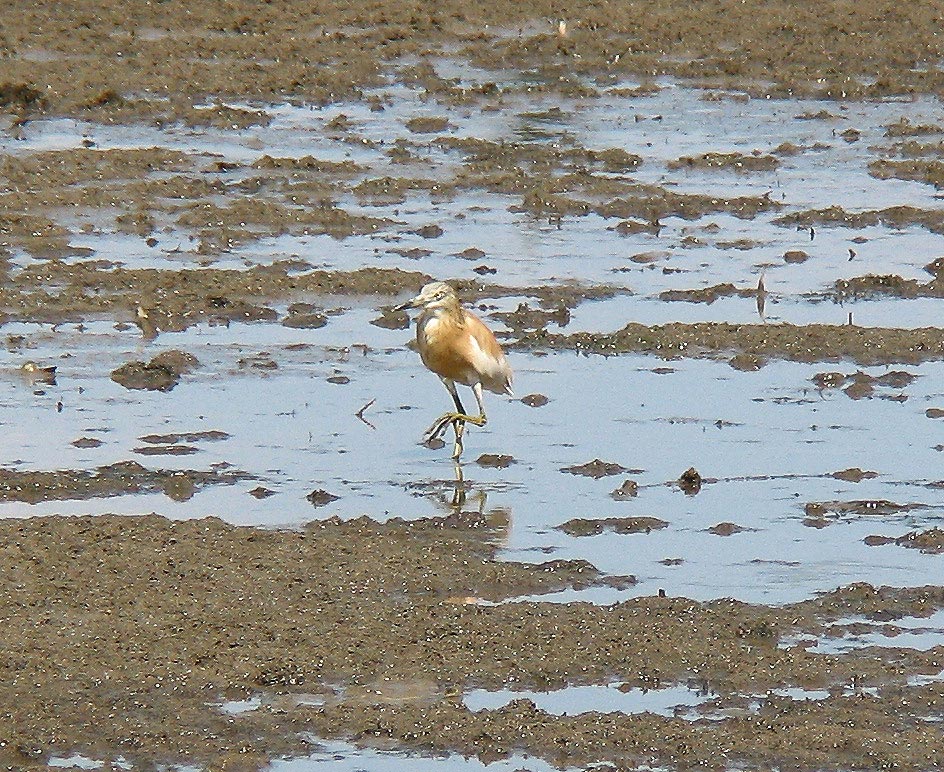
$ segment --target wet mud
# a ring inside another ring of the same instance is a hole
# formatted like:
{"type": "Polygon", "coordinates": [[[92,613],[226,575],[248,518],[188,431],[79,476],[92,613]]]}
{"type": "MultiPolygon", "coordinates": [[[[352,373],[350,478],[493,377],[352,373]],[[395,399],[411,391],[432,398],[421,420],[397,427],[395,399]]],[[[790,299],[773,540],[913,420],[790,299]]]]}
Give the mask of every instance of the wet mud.
{"type": "Polygon", "coordinates": [[[248,474],[234,470],[157,470],[149,469],[134,461],[125,461],[91,470],[29,471],[0,470],[0,500],[33,503],[41,501],[70,500],[81,500],[116,496],[131,493],[161,492],[176,500],[191,498],[197,490],[207,485],[230,484],[247,479],[248,474]]]}
{"type": "Polygon", "coordinates": [[[195,356],[179,351],[172,350],[164,352],[147,362],[133,361],[121,366],[112,372],[111,376],[114,381],[129,389],[143,389],[147,390],[170,391],[179,383],[181,376],[192,371],[199,363],[195,356]]]}
{"type": "Polygon", "coordinates": [[[865,542],[871,546],[878,546],[890,544],[911,549],[916,549],[923,553],[938,554],[944,553],[944,530],[936,527],[925,531],[918,531],[910,532],[899,537],[872,536],[866,537],[865,542]]]}
{"type": "Polygon", "coordinates": [[[326,738],[380,738],[419,750],[454,750],[494,760],[521,749],[560,766],[651,761],[683,767],[714,763],[721,751],[729,762],[836,769],[893,763],[901,769],[925,769],[941,764],[939,732],[929,718],[940,717],[941,683],[908,686],[910,676],[941,671],[941,648],[922,651],[870,649],[844,654],[811,654],[804,645],[780,643],[801,635],[818,635],[832,622],[853,616],[889,621],[905,615],[926,616],[944,606],[940,589],[880,590],[862,584],[777,610],[724,600],[702,604],[679,598],[640,598],[608,607],[533,602],[491,605],[484,602],[601,580],[591,565],[562,561],[533,565],[496,560],[495,532],[466,515],[411,523],[327,520],[293,532],[234,527],[213,519],[173,523],[159,517],[38,518],[0,523],[5,653],[0,662],[4,683],[0,758],[12,768],[39,769],[53,755],[82,754],[138,767],[173,763],[260,768],[270,757],[312,753],[311,732],[326,738]],[[694,672],[706,701],[686,718],[612,713],[553,718],[524,699],[500,709],[473,713],[456,697],[469,687],[497,688],[507,684],[542,690],[609,679],[648,689],[689,682],[694,672]],[[260,695],[282,696],[234,716],[219,708],[222,702],[260,695]],[[779,687],[824,691],[816,701],[775,696],[779,687]],[[758,704],[752,711],[739,709],[747,695],[758,704]],[[55,655],[65,645],[70,657],[55,655]]]}
{"type": "Polygon", "coordinates": [[[892,329],[821,325],[700,323],[694,324],[675,323],[653,326],[630,323],[616,333],[579,333],[564,335],[541,330],[524,335],[514,342],[515,347],[575,351],[605,355],[625,353],[647,353],[670,359],[685,357],[718,357],[738,353],[803,362],[816,362],[848,360],[864,365],[922,362],[944,358],[944,330],[936,328],[892,329]]]}
{"type": "Polygon", "coordinates": [[[620,534],[637,533],[647,533],[654,529],[664,528],[668,525],[665,521],[651,517],[628,517],[624,518],[605,518],[597,520],[578,518],[567,521],[559,526],[560,530],[572,536],[594,536],[609,531],[620,534]]]}
{"type": "Polygon", "coordinates": [[[590,477],[596,479],[625,473],[629,470],[617,463],[603,461],[598,458],[586,463],[563,468],[560,471],[575,475],[590,477]]]}

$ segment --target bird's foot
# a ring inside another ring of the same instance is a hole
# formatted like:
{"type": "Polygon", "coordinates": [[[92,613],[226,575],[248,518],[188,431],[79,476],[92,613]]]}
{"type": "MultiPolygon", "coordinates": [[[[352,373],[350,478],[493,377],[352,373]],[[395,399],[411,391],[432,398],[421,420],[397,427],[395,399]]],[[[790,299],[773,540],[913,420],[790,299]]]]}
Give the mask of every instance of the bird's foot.
{"type": "Polygon", "coordinates": [[[424,443],[428,443],[440,437],[451,424],[458,432],[459,425],[464,426],[467,422],[480,427],[487,423],[487,419],[484,415],[472,416],[466,414],[454,412],[449,412],[434,421],[424,434],[424,443]]]}

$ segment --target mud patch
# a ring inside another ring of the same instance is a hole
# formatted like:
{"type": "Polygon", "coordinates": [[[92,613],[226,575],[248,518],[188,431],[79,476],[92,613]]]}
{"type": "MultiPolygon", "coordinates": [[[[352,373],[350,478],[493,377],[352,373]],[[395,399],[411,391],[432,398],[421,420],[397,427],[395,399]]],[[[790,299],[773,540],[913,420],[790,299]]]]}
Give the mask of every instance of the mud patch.
{"type": "Polygon", "coordinates": [[[522,335],[512,346],[525,349],[566,350],[609,355],[620,353],[649,353],[667,358],[684,357],[714,357],[740,352],[771,358],[803,362],[815,362],[846,358],[864,365],[888,364],[898,362],[916,363],[944,358],[944,330],[934,328],[912,329],[866,328],[847,325],[735,324],[710,322],[690,324],[676,322],[664,325],[648,326],[632,322],[616,333],[579,333],[564,335],[540,331],[522,335]]]}
{"type": "Polygon", "coordinates": [[[233,470],[198,471],[149,470],[133,460],[104,466],[92,470],[30,471],[0,470],[0,500],[33,503],[44,501],[82,500],[132,494],[162,492],[177,500],[189,498],[200,488],[211,485],[231,484],[251,478],[247,473],[233,470]]]}
{"type": "Polygon", "coordinates": [[[455,602],[456,598],[500,599],[600,580],[593,568],[577,560],[531,565],[496,561],[499,539],[481,537],[498,526],[472,513],[411,523],[327,520],[298,531],[270,531],[230,526],[214,519],[172,522],[160,517],[54,517],[0,522],[0,613],[10,654],[0,660],[3,681],[0,761],[19,769],[74,753],[141,766],[229,764],[236,746],[241,764],[259,768],[270,759],[311,753],[308,736],[347,737],[379,732],[397,747],[445,750],[497,758],[515,747],[564,767],[632,758],[678,760],[682,741],[686,763],[706,764],[720,752],[756,766],[782,763],[787,753],[799,769],[867,766],[877,751],[891,756],[901,769],[918,770],[941,762],[939,735],[919,719],[934,712],[935,687],[907,687],[911,675],[940,672],[939,653],[876,649],[848,654],[812,654],[802,645],[777,645],[789,636],[817,634],[830,622],[855,615],[887,621],[901,615],[927,615],[944,606],[943,589],[890,590],[856,584],[803,603],[771,608],[723,600],[703,604],[679,598],[645,597],[614,605],[455,602]],[[555,690],[569,685],[612,683],[616,678],[628,689],[658,689],[695,679],[713,695],[705,707],[717,720],[706,723],[649,714],[552,716],[523,699],[496,710],[471,713],[461,701],[465,688],[555,690]],[[769,691],[797,686],[828,691],[828,699],[792,702],[769,691]],[[276,703],[260,701],[255,709],[227,712],[216,707],[263,693],[277,694],[276,703]],[[893,689],[894,701],[845,692],[854,677],[857,689],[893,689]],[[385,689],[373,699],[357,699],[371,684],[403,684],[407,692],[385,689]],[[737,712],[741,699],[766,694],[758,711],[737,712]],[[848,737],[849,722],[866,719],[853,745],[834,742],[848,737]],[[453,698],[421,685],[458,684],[453,698]],[[583,739],[561,752],[560,734],[583,739]],[[422,694],[422,699],[398,699],[396,693],[422,694]]]}
{"type": "Polygon", "coordinates": [[[647,533],[667,527],[667,522],[655,517],[628,517],[622,518],[613,517],[609,518],[595,519],[574,518],[560,525],[558,529],[571,536],[581,537],[598,535],[605,532],[620,534],[647,533]]]}
{"type": "Polygon", "coordinates": [[[339,499],[340,497],[321,489],[317,489],[310,492],[305,498],[316,508],[325,506],[339,499]]]}
{"type": "Polygon", "coordinates": [[[890,544],[911,549],[915,549],[927,554],[944,554],[944,530],[937,528],[932,528],[924,531],[913,531],[896,538],[883,536],[868,536],[863,541],[870,546],[880,546],[890,544]]]}
{"type": "Polygon", "coordinates": [[[179,456],[197,454],[200,449],[194,446],[170,444],[168,445],[151,445],[135,448],[133,452],[140,455],[150,456],[161,455],[179,456]]]}
{"type": "Polygon", "coordinates": [[[926,297],[944,297],[944,288],[937,280],[925,283],[895,275],[867,275],[846,280],[842,279],[835,282],[831,295],[837,302],[885,297],[909,298],[926,297]]]}
{"type": "Polygon", "coordinates": [[[854,467],[832,473],[831,477],[845,481],[857,483],[865,479],[873,479],[879,475],[873,471],[867,471],[854,467]]]}
{"type": "Polygon", "coordinates": [[[906,205],[891,207],[880,210],[870,210],[852,213],[837,204],[823,209],[791,213],[775,219],[774,223],[786,226],[800,226],[808,228],[817,224],[827,224],[859,229],[880,224],[890,228],[902,229],[911,225],[921,226],[934,233],[944,233],[944,213],[936,210],[923,209],[906,205]]]}
{"type": "Polygon", "coordinates": [[[757,530],[746,527],[727,521],[716,524],[705,531],[714,535],[724,537],[748,531],[752,531],[757,530]]]}
{"type": "Polygon", "coordinates": [[[688,169],[704,169],[708,170],[721,169],[728,169],[738,172],[744,173],[776,170],[780,164],[779,159],[774,156],[761,154],[761,153],[746,155],[739,153],[725,153],[711,152],[698,156],[685,156],[668,163],[667,168],[671,170],[688,169]]]}
{"type": "Polygon", "coordinates": [[[931,185],[938,189],[944,187],[944,162],[933,160],[892,160],[881,159],[870,162],[869,167],[869,173],[879,179],[897,179],[915,181],[931,185]]]}
{"type": "MultiPolygon", "coordinates": [[[[891,389],[898,393],[888,394],[887,392],[880,394],[885,398],[903,402],[908,397],[899,391],[912,383],[917,378],[914,374],[903,371],[890,371],[879,376],[873,376],[860,370],[849,374],[837,372],[824,372],[815,374],[812,378],[818,389],[823,390],[841,388],[845,394],[854,400],[872,397],[879,388],[891,389]]],[[[853,473],[856,470],[847,470],[853,473]]]]}
{"type": "Polygon", "coordinates": [[[599,459],[595,459],[587,463],[568,467],[563,467],[560,471],[576,475],[591,477],[595,479],[625,473],[631,471],[615,462],[605,462],[599,459]]]}
{"type": "Polygon", "coordinates": [[[214,442],[229,439],[230,435],[225,432],[217,430],[204,430],[206,431],[172,433],[164,434],[151,434],[138,437],[143,442],[154,444],[195,443],[209,441],[214,442]]]}
{"type": "Polygon", "coordinates": [[[720,298],[733,296],[742,297],[754,297],[758,294],[756,288],[738,288],[729,283],[725,283],[701,289],[679,290],[668,290],[660,293],[659,298],[664,301],[680,301],[711,304],[720,298]]]}
{"type": "Polygon", "coordinates": [[[911,503],[901,504],[886,500],[853,500],[849,501],[810,502],[803,508],[808,517],[857,515],[858,516],[878,516],[893,515],[926,508],[928,505],[911,503]]]}
{"type": "Polygon", "coordinates": [[[517,462],[512,456],[502,454],[481,454],[476,460],[477,464],[483,467],[490,468],[506,468],[517,462]]]}
{"type": "Polygon", "coordinates": [[[88,437],[82,437],[75,440],[71,443],[74,447],[81,448],[94,448],[99,447],[104,444],[102,441],[96,438],[88,437]]]}
{"type": "Polygon", "coordinates": [[[610,493],[610,497],[618,501],[629,500],[627,499],[635,498],[638,494],[638,484],[633,480],[627,479],[617,488],[610,493]]]}
{"type": "Polygon", "coordinates": [[[133,361],[121,366],[112,372],[111,379],[128,389],[137,390],[155,390],[165,392],[171,391],[179,382],[182,375],[191,372],[198,364],[196,357],[181,351],[167,351],[152,358],[148,363],[133,361]]]}

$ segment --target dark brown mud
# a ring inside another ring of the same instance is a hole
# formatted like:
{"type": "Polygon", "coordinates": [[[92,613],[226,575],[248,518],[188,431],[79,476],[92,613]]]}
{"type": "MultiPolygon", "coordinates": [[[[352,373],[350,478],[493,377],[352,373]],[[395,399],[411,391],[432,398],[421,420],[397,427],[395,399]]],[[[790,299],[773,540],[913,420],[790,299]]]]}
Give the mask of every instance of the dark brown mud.
{"type": "MultiPolygon", "coordinates": [[[[662,0],[641,13],[632,6],[604,6],[586,2],[564,9],[545,0],[525,6],[505,1],[472,6],[451,1],[432,7],[410,2],[393,7],[360,1],[347,4],[285,2],[276,9],[241,0],[227,5],[176,3],[133,7],[109,1],[63,10],[61,4],[15,2],[7,9],[3,41],[5,68],[0,104],[15,110],[92,114],[100,120],[142,119],[168,122],[192,114],[192,106],[220,96],[265,101],[292,99],[320,102],[360,96],[362,88],[379,82],[384,62],[451,49],[492,66],[539,67],[548,86],[577,88],[572,75],[676,75],[724,85],[753,80],[766,82],[756,93],[787,96],[803,94],[849,99],[939,91],[942,77],[935,68],[915,65],[944,59],[944,46],[934,34],[941,22],[939,6],[926,0],[903,6],[880,0],[853,7],[833,1],[800,8],[787,2],[759,7],[728,0],[694,5],[662,0]],[[566,37],[549,21],[567,16],[566,37]],[[168,101],[146,99],[152,93],[168,101]]],[[[411,77],[442,98],[470,98],[417,66],[411,77]]],[[[254,119],[251,110],[229,108],[213,118],[231,123],[254,119]]],[[[478,94],[487,97],[499,91],[494,85],[478,94]]]]}
{"type": "Polygon", "coordinates": [[[733,296],[740,297],[753,297],[757,295],[757,288],[738,288],[730,283],[724,283],[705,288],[685,290],[667,290],[660,293],[659,298],[664,301],[679,301],[711,304],[720,298],[733,296]]]}
{"type": "Polygon", "coordinates": [[[866,537],[865,542],[871,546],[878,546],[890,544],[911,549],[916,549],[923,553],[934,554],[944,554],[944,530],[937,528],[932,528],[924,531],[913,531],[896,538],[894,537],[872,536],[866,537]]]}
{"type": "Polygon", "coordinates": [[[241,769],[259,769],[274,757],[310,753],[309,733],[332,738],[378,738],[425,751],[448,750],[493,759],[521,750],[564,766],[645,761],[666,765],[712,765],[719,757],[747,765],[839,770],[893,765],[901,770],[925,770],[943,763],[939,731],[922,717],[941,716],[941,683],[907,687],[909,676],[940,672],[944,652],[873,648],[844,655],[810,654],[804,645],[777,645],[796,633],[819,634],[832,622],[855,615],[887,621],[906,615],[925,616],[944,606],[944,591],[934,588],[883,591],[859,584],[790,607],[770,608],[725,600],[702,603],[677,598],[643,597],[607,607],[532,602],[490,605],[478,602],[599,582],[602,577],[580,560],[528,565],[495,560],[502,534],[473,514],[410,523],[328,520],[291,533],[230,526],[214,519],[173,523],[160,517],[52,517],[0,522],[0,609],[5,645],[0,661],[0,762],[12,769],[40,769],[51,756],[76,753],[111,762],[121,757],[137,766],[183,763],[226,769],[238,759],[241,769]],[[571,684],[608,683],[616,679],[642,689],[696,681],[712,694],[713,721],[621,714],[552,717],[521,700],[499,710],[471,714],[455,696],[470,687],[552,689],[571,684]],[[217,708],[221,701],[257,695],[332,695],[321,707],[287,699],[234,717],[217,708]],[[767,694],[773,688],[827,689],[826,699],[800,702],[767,694]],[[389,702],[382,695],[398,684],[423,697],[389,702]],[[746,695],[764,695],[757,712],[737,710],[746,695]],[[857,690],[876,688],[887,700],[857,690]]]}
{"type": "Polygon", "coordinates": [[[901,513],[925,508],[925,505],[913,503],[903,504],[885,500],[852,500],[846,501],[808,502],[805,506],[805,511],[808,516],[821,516],[825,515],[840,516],[848,515],[863,516],[877,516],[901,513]]]}
{"type": "Polygon", "coordinates": [[[11,317],[27,320],[55,322],[86,319],[104,315],[129,321],[142,318],[137,308],[146,309],[148,322],[158,331],[180,330],[202,321],[251,320],[272,320],[278,316],[262,304],[279,299],[289,299],[306,295],[342,294],[391,296],[417,289],[430,278],[418,272],[406,272],[395,269],[365,269],[349,272],[314,271],[296,275],[285,265],[262,266],[244,271],[212,269],[159,270],[151,269],[124,269],[102,270],[95,265],[81,264],[74,265],[53,261],[35,269],[27,268],[0,289],[0,306],[9,308],[11,317]],[[45,289],[52,282],[60,289],[54,297],[45,289]]]}
{"type": "Polygon", "coordinates": [[[870,210],[851,212],[839,205],[834,205],[828,208],[789,213],[774,220],[779,225],[808,227],[819,224],[831,224],[853,229],[859,229],[880,224],[890,228],[901,229],[911,225],[921,226],[936,234],[944,233],[944,213],[937,209],[931,210],[905,205],[889,207],[879,210],[870,210]]]}
{"type": "Polygon", "coordinates": [[[759,154],[746,155],[739,153],[721,153],[714,152],[696,156],[684,156],[667,164],[667,168],[675,170],[682,169],[730,169],[738,172],[771,171],[779,168],[780,162],[775,156],[759,154]]]}
{"type": "Polygon", "coordinates": [[[667,522],[658,518],[645,517],[606,518],[596,519],[574,518],[560,525],[559,529],[571,536],[593,536],[609,531],[619,534],[644,533],[664,528],[668,526],[667,522]]]}
{"type": "Polygon", "coordinates": [[[179,383],[181,376],[190,372],[198,366],[198,361],[195,356],[176,350],[162,352],[146,363],[137,360],[126,363],[113,371],[111,376],[114,381],[129,389],[156,390],[166,392],[170,391],[179,383]]]}
{"type": "Polygon", "coordinates": [[[901,401],[907,400],[907,395],[902,390],[914,381],[916,376],[908,372],[895,370],[887,372],[879,376],[873,376],[862,371],[846,374],[839,372],[821,372],[813,376],[812,380],[820,390],[826,390],[840,388],[849,397],[854,400],[858,400],[875,396],[885,399],[901,401]]]}
{"type": "Polygon", "coordinates": [[[615,333],[580,333],[565,335],[539,330],[522,336],[509,345],[526,350],[565,350],[608,355],[627,353],[653,354],[668,359],[687,357],[723,357],[741,353],[767,358],[806,362],[818,362],[848,360],[864,365],[899,363],[916,363],[944,358],[944,330],[937,328],[906,329],[868,328],[849,325],[736,324],[707,322],[694,324],[676,323],[653,326],[631,323],[615,333]]]}
{"type": "Polygon", "coordinates": [[[162,492],[176,500],[188,499],[203,486],[218,484],[230,484],[250,478],[246,473],[233,470],[151,470],[134,461],[125,461],[91,470],[30,471],[0,470],[0,500],[33,503],[42,501],[79,500],[140,493],[162,492]]]}
{"type": "Polygon", "coordinates": [[[587,463],[561,468],[562,472],[583,476],[591,477],[595,479],[625,473],[630,471],[616,462],[606,462],[599,459],[595,459],[587,463]]]}

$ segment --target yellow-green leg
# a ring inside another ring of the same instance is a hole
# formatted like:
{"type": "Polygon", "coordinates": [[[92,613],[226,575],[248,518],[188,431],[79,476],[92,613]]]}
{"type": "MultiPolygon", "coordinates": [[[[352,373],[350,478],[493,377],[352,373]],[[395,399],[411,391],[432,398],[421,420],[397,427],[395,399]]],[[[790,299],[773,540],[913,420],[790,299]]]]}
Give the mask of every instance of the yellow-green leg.
{"type": "Polygon", "coordinates": [[[452,397],[457,408],[456,412],[447,412],[433,423],[424,435],[424,442],[428,443],[437,438],[445,431],[448,426],[452,425],[455,433],[455,442],[452,458],[457,460],[461,455],[463,448],[462,438],[466,422],[478,426],[484,426],[487,422],[482,399],[482,389],[480,384],[473,385],[473,391],[480,409],[480,415],[474,416],[467,414],[460,400],[455,384],[452,380],[442,378],[443,382],[452,397]]]}

